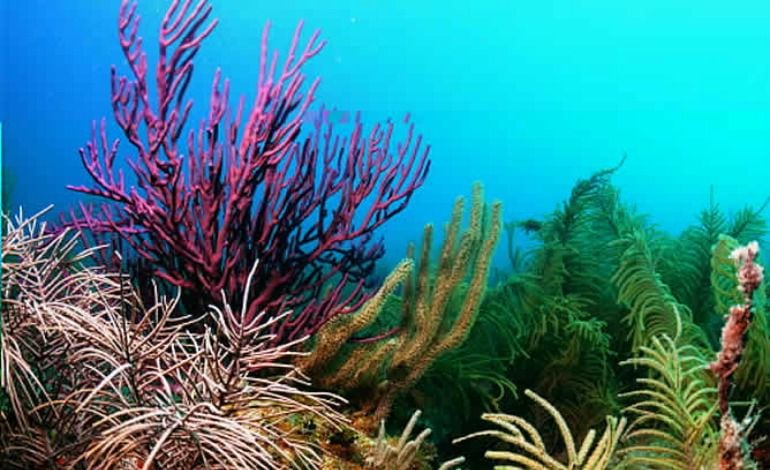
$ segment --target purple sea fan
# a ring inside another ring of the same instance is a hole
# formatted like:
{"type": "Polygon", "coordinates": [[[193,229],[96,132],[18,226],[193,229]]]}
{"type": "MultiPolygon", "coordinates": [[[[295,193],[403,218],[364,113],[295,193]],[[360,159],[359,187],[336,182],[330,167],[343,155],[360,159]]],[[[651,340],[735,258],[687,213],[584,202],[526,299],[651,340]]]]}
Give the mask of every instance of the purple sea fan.
{"type": "Polygon", "coordinates": [[[264,29],[256,95],[249,109],[241,99],[236,109],[231,109],[229,83],[217,72],[213,80],[207,117],[197,129],[185,129],[193,104],[184,97],[193,73],[193,59],[217,23],[209,20],[212,9],[206,0],[174,0],[162,20],[159,37],[159,57],[153,82],[138,31],[136,4],[123,0],[118,22],[120,43],[131,74],[123,78],[113,67],[111,95],[114,118],[128,141],[133,157],[126,160],[137,184],[127,184],[125,175],[114,167],[119,151],[118,140],[109,141],[105,123],[93,126],[92,138],[80,152],[82,161],[94,184],[70,188],[108,201],[101,209],[87,208],[66,223],[97,236],[115,235],[158,277],[186,290],[185,299],[204,300],[194,308],[217,300],[222,288],[233,295],[229,300],[237,303],[255,259],[261,260],[252,282],[257,292],[248,302],[245,320],[249,322],[264,310],[274,315],[287,309],[295,312],[272,326],[276,342],[291,341],[315,332],[338,313],[356,310],[370,295],[362,285],[383,253],[383,244],[372,240],[376,229],[405,208],[415,190],[422,185],[429,169],[428,150],[405,117],[406,132],[398,133],[391,121],[366,131],[358,118],[348,136],[335,135],[331,124],[316,120],[313,132],[303,132],[307,109],[313,101],[318,78],[306,88],[303,66],[324,47],[316,32],[299,48],[302,22],[297,28],[282,66],[277,53],[268,57],[268,26],[264,29]]]}

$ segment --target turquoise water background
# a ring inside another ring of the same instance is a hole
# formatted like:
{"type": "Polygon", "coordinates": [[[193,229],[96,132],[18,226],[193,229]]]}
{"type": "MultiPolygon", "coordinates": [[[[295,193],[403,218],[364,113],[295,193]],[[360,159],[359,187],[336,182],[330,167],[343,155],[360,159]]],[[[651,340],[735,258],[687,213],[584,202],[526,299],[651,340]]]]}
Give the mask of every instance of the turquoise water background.
{"type": "MultiPolygon", "coordinates": [[[[218,65],[231,80],[234,95],[254,96],[261,32],[265,20],[272,19],[271,46],[285,52],[297,20],[305,19],[305,38],[317,27],[329,44],[307,69],[309,75],[323,77],[316,101],[343,111],[361,110],[366,123],[409,113],[431,147],[432,169],[425,186],[417,192],[408,210],[383,229],[391,260],[401,256],[407,240],[418,238],[424,222],[444,223],[456,195],[468,194],[473,180],[485,182],[487,198],[504,200],[506,219],[543,216],[565,198],[576,179],[617,163],[624,152],[629,160],[615,178],[625,197],[665,228],[676,232],[693,221],[707,203],[711,186],[722,206],[732,212],[746,204],[760,205],[770,193],[770,3],[757,1],[709,1],[651,0],[643,2],[593,1],[413,1],[399,0],[322,1],[304,0],[265,1],[212,0],[219,26],[200,51],[189,96],[196,100],[193,123],[205,115],[211,76],[218,65]]],[[[91,120],[110,115],[109,66],[115,62],[125,71],[117,39],[118,0],[0,0],[0,116],[4,130],[4,162],[18,179],[12,199],[30,213],[53,203],[63,211],[80,199],[64,185],[89,183],[76,151],[89,136],[91,120]]],[[[146,49],[155,57],[158,24],[167,3],[159,0],[141,0],[139,6],[146,49]]]]}

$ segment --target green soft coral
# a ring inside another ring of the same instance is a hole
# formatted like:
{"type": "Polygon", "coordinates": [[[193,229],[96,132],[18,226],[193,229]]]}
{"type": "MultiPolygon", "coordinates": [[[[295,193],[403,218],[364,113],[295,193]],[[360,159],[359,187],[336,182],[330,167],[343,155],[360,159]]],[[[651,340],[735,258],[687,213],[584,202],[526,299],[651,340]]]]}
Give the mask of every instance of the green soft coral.
{"type": "Polygon", "coordinates": [[[663,468],[677,470],[712,468],[716,460],[716,449],[718,434],[714,419],[716,411],[716,390],[713,385],[713,378],[705,371],[706,361],[700,350],[681,341],[677,332],[674,338],[664,334],[650,338],[649,344],[640,346],[640,355],[622,363],[647,369],[648,375],[638,378],[639,389],[622,395],[632,402],[624,411],[636,416],[625,439],[626,445],[623,450],[625,468],[663,468]]]}
{"type": "Polygon", "coordinates": [[[656,266],[656,259],[648,241],[649,236],[645,231],[637,229],[631,231],[615,243],[624,248],[619,265],[612,279],[618,290],[618,301],[629,309],[623,318],[628,330],[628,338],[631,342],[631,351],[636,354],[641,347],[649,343],[652,337],[664,334],[673,335],[679,321],[683,321],[688,339],[704,344],[705,340],[701,331],[691,323],[691,312],[687,306],[678,302],[661,278],[656,266]]]}

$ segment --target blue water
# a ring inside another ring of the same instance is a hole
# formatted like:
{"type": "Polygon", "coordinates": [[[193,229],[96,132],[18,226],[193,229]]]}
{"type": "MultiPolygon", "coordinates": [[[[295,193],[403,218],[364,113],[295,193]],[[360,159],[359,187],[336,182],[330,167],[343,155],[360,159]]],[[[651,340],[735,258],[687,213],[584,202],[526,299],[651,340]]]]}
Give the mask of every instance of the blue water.
{"type": "MultiPolygon", "coordinates": [[[[543,216],[567,196],[574,180],[616,163],[625,151],[630,157],[615,179],[626,198],[666,229],[676,231],[691,223],[708,200],[711,185],[723,207],[733,211],[747,204],[759,205],[769,194],[770,166],[770,3],[757,1],[703,1],[649,0],[645,2],[591,1],[490,1],[326,0],[254,1],[212,0],[220,24],[199,53],[190,96],[197,100],[192,123],[204,117],[212,74],[218,65],[231,80],[234,94],[252,96],[256,79],[262,25],[272,19],[271,45],[285,51],[298,19],[306,19],[306,37],[318,27],[329,44],[307,69],[310,76],[322,75],[317,101],[342,110],[361,110],[367,123],[409,113],[432,147],[433,170],[407,210],[381,232],[387,239],[391,258],[399,258],[407,240],[417,238],[425,222],[444,223],[455,195],[468,193],[473,180],[484,181],[488,197],[504,200],[506,219],[543,216]]],[[[81,197],[66,190],[64,185],[89,183],[76,151],[88,138],[92,119],[110,115],[109,66],[116,62],[125,72],[116,32],[118,0],[0,0],[0,117],[4,130],[4,161],[19,180],[12,201],[33,212],[53,202],[62,211],[81,197]]],[[[142,0],[139,5],[146,48],[154,58],[158,23],[167,3],[159,0],[142,0]]]]}

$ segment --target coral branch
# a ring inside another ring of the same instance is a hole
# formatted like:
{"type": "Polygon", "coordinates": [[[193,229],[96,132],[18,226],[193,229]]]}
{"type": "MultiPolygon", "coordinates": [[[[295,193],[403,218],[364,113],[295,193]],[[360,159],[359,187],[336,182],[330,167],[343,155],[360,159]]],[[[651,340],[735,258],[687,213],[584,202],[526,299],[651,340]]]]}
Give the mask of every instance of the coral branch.
{"type": "Polygon", "coordinates": [[[729,404],[729,394],[732,387],[731,377],[737,368],[745,346],[745,336],[751,322],[753,295],[762,283],[763,277],[763,267],[755,263],[759,250],[758,243],[754,241],[745,246],[735,249],[730,256],[738,267],[737,278],[739,283],[738,288],[743,293],[743,304],[731,306],[722,334],[721,343],[722,347],[715,362],[710,364],[709,368],[718,378],[718,397],[721,416],[720,459],[720,468],[724,470],[743,468],[743,457],[741,447],[742,428],[731,415],[729,404]]]}

